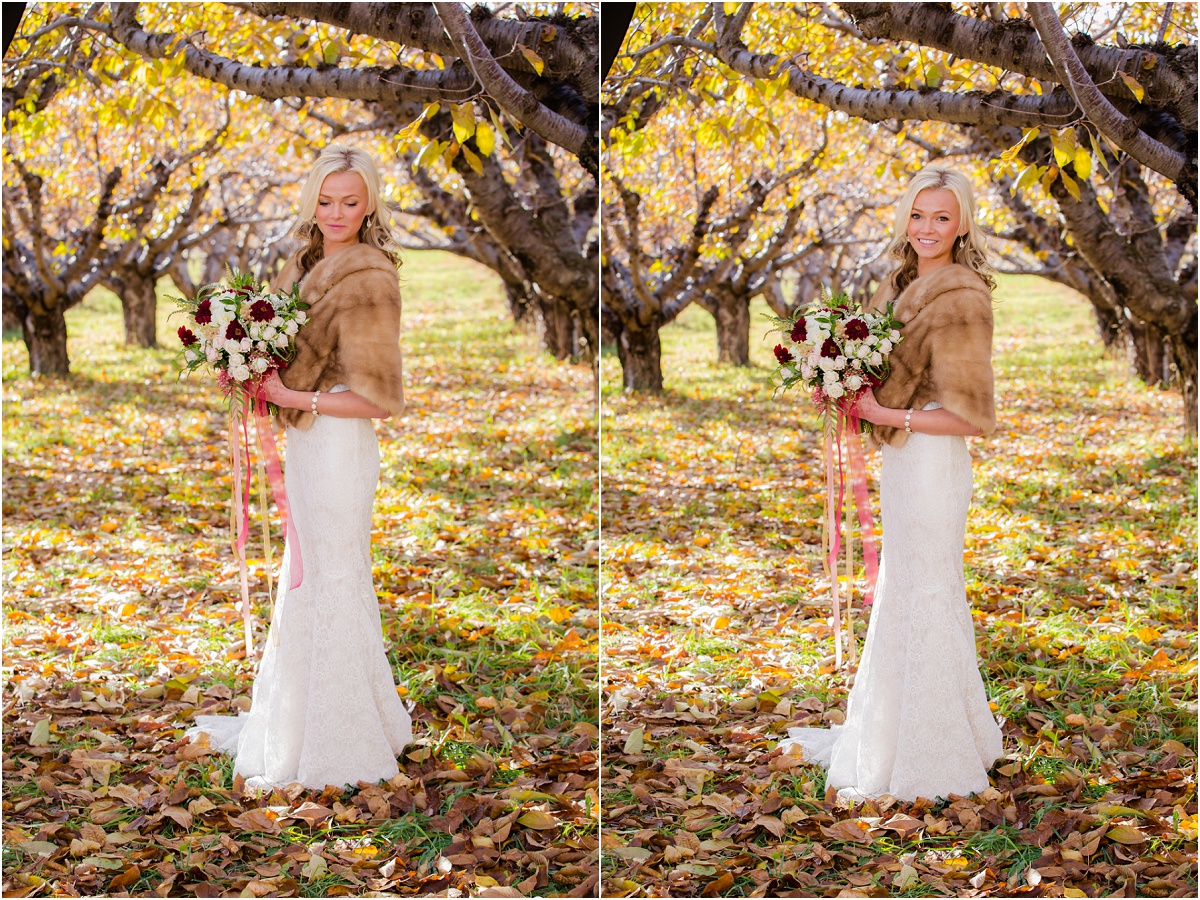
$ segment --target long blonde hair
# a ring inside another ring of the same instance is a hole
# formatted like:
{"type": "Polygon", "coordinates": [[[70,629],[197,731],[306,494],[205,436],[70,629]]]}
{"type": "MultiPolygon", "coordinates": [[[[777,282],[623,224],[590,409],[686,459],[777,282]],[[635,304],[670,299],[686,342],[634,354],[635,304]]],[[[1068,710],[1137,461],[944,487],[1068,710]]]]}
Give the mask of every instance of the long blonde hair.
{"type": "Polygon", "coordinates": [[[993,291],[996,286],[993,267],[988,263],[985,239],[975,220],[976,206],[970,182],[964,174],[943,164],[934,163],[925,167],[912,178],[903,194],[896,202],[893,238],[886,250],[886,256],[898,262],[899,266],[890,277],[897,295],[917,277],[918,256],[907,239],[908,223],[917,195],[925,189],[945,189],[953,194],[958,204],[960,213],[959,231],[965,227],[966,231],[955,238],[951,262],[973,269],[993,291]]]}
{"type": "Polygon", "coordinates": [[[323,235],[315,220],[315,213],[322,185],[329,175],[351,172],[359,174],[366,186],[368,198],[368,211],[358,232],[358,242],[381,249],[396,265],[400,266],[400,248],[391,224],[391,209],[380,197],[381,178],[371,156],[361,149],[331,143],[322,150],[302,188],[299,203],[297,224],[291,233],[304,246],[298,261],[302,276],[324,257],[323,235]]]}

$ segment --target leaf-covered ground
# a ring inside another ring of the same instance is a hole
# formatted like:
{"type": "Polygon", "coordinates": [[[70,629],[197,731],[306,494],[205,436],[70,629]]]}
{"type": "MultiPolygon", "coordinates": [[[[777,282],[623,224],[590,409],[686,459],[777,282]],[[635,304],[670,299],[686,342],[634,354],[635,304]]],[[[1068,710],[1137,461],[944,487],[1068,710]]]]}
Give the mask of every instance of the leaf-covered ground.
{"type": "MultiPolygon", "coordinates": [[[[393,782],[345,791],[286,790],[258,799],[240,795],[228,759],[180,740],[195,713],[231,713],[248,707],[254,669],[240,641],[236,570],[227,539],[228,478],[223,401],[198,380],[176,384],[172,351],[126,351],[115,297],[95,297],[69,314],[74,378],[30,380],[23,345],[11,334],[4,341],[4,617],[3,894],[9,896],[593,895],[598,875],[596,439],[594,393],[589,369],[540,357],[532,338],[511,328],[497,281],[480,268],[444,255],[412,253],[404,269],[407,414],[378,424],[383,464],[375,511],[374,562],[385,636],[401,693],[414,703],[414,740],[393,782]]],[[[259,618],[270,615],[262,559],[251,563],[259,618]]],[[[161,342],[174,347],[170,322],[161,322],[161,342]]]]}
{"type": "Polygon", "coordinates": [[[710,316],[694,309],[664,333],[664,374],[670,390],[660,399],[621,396],[616,359],[606,360],[603,413],[603,882],[605,896],[1196,896],[1196,495],[1195,444],[1180,440],[1179,397],[1128,381],[1123,364],[1102,356],[1084,303],[1034,279],[1005,279],[998,295],[995,369],[1000,430],[993,438],[974,440],[975,492],[967,542],[967,575],[982,671],[1004,729],[1006,757],[992,770],[990,790],[972,798],[838,808],[821,771],[775,749],[787,726],[839,722],[844,715],[847,674],[833,671],[828,586],[819,563],[822,492],[819,421],[802,396],[772,400],[765,382],[770,347],[754,346],[757,370],[718,369],[710,316]]]}

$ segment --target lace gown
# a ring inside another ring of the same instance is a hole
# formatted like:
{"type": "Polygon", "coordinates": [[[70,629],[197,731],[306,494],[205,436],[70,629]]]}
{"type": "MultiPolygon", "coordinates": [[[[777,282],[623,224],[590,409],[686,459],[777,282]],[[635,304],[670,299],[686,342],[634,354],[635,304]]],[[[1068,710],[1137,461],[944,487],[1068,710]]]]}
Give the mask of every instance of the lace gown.
{"type": "Polygon", "coordinates": [[[828,767],[827,784],[852,800],[889,794],[903,801],[982,792],[988,785],[987,770],[1002,754],[1001,731],[991,713],[977,665],[974,632],[965,593],[963,558],[966,518],[972,491],[971,461],[964,438],[913,433],[900,450],[883,444],[881,491],[883,550],[878,586],[859,670],[849,697],[844,725],[829,729],[791,728],[781,747],[799,743],[806,759],[828,767]]]}
{"type": "Polygon", "coordinates": [[[297,782],[314,789],[387,779],[398,773],[396,757],[412,739],[410,717],[398,694],[385,652],[370,559],[371,513],[381,464],[372,420],[319,416],[308,431],[288,428],[285,482],[294,523],[302,547],[304,578],[297,590],[288,589],[293,536],[289,534],[279,577],[275,608],[255,682],[251,710],[238,716],[199,716],[187,735],[208,734],[212,745],[235,757],[235,769],[253,790],[297,782]]]}

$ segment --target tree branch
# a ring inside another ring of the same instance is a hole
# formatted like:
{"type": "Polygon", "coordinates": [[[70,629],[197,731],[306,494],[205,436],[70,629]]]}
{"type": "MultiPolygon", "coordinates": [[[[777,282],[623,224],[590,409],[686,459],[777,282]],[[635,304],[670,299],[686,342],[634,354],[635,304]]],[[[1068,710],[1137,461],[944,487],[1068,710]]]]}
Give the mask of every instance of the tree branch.
{"type": "Polygon", "coordinates": [[[417,71],[399,67],[328,68],[324,70],[303,66],[260,66],[243,64],[195,46],[187,39],[171,33],[149,33],[142,29],[136,17],[139,3],[121,3],[114,8],[111,36],[134,53],[150,58],[164,58],[175,54],[183,42],[184,68],[193,75],[267,99],[290,97],[335,97],[344,99],[371,100],[394,104],[412,101],[425,103],[440,100],[464,102],[477,92],[475,78],[464,66],[456,65],[443,70],[417,71]]]}
{"type": "Polygon", "coordinates": [[[456,2],[438,2],[433,4],[458,52],[492,99],[496,101],[502,109],[548,141],[562,147],[578,157],[583,157],[589,137],[588,129],[556,113],[544,106],[529,92],[516,83],[491,54],[468,17],[463,6],[456,2]]]}
{"type": "MultiPolygon", "coordinates": [[[[1087,72],[1067,37],[1052,3],[1032,2],[1026,6],[1054,68],[1058,81],[1065,86],[1092,123],[1118,146],[1144,165],[1166,177],[1186,192],[1187,163],[1183,155],[1174,151],[1145,134],[1133,122],[1118,111],[1099,90],[1087,72]]],[[[1190,200],[1194,209],[1196,203],[1194,172],[1190,200]]]]}

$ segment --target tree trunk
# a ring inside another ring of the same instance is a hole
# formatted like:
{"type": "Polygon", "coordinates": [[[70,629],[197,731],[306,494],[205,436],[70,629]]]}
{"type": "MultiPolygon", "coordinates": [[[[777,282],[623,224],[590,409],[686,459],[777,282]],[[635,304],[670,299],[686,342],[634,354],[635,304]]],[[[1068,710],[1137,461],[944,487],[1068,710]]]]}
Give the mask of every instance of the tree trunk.
{"type": "Polygon", "coordinates": [[[539,337],[541,348],[550,353],[558,360],[573,360],[578,358],[580,349],[578,338],[577,318],[568,303],[553,297],[546,297],[537,304],[539,337]]]}
{"type": "Polygon", "coordinates": [[[1125,329],[1128,358],[1132,369],[1147,386],[1171,386],[1174,379],[1172,369],[1173,353],[1165,333],[1156,326],[1134,319],[1126,319],[1125,329]]]}
{"type": "Polygon", "coordinates": [[[157,297],[155,278],[128,278],[125,282],[125,287],[120,298],[124,317],[126,346],[157,347],[156,328],[157,297]]]}
{"type": "Polygon", "coordinates": [[[749,297],[737,294],[721,298],[717,306],[716,323],[718,350],[718,363],[746,367],[750,365],[749,337],[750,326],[749,297]]]}
{"type": "Polygon", "coordinates": [[[1170,335],[1169,341],[1175,373],[1182,396],[1185,436],[1196,437],[1198,428],[1197,359],[1198,352],[1196,319],[1192,318],[1190,327],[1181,334],[1170,335]]]}
{"type": "Polygon", "coordinates": [[[661,345],[658,322],[652,322],[649,326],[632,330],[627,323],[618,338],[618,355],[623,369],[623,386],[626,391],[646,391],[657,393],[662,391],[663,381],[661,362],[661,345]]]}
{"type": "Polygon", "coordinates": [[[70,374],[67,346],[67,331],[64,310],[60,303],[51,304],[39,302],[30,304],[28,312],[22,324],[23,336],[29,355],[30,374],[37,375],[66,376],[70,374]]]}

